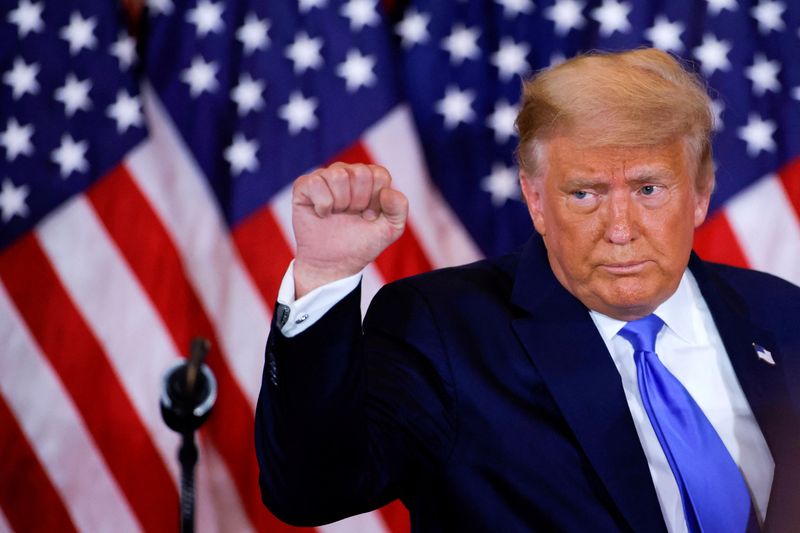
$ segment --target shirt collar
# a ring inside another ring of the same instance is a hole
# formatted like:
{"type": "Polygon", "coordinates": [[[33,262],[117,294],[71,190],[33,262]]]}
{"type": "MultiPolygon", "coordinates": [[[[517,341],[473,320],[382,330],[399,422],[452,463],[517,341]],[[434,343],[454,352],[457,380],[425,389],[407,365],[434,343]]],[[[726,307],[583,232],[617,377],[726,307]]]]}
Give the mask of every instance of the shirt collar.
{"type": "MultiPolygon", "coordinates": [[[[688,268],[684,273],[677,289],[671,296],[656,308],[654,312],[678,337],[689,343],[697,343],[697,334],[693,320],[694,310],[698,306],[696,298],[697,292],[692,287],[697,284],[688,268]]],[[[613,318],[594,310],[589,311],[601,335],[605,341],[610,341],[628,322],[613,318]]]]}

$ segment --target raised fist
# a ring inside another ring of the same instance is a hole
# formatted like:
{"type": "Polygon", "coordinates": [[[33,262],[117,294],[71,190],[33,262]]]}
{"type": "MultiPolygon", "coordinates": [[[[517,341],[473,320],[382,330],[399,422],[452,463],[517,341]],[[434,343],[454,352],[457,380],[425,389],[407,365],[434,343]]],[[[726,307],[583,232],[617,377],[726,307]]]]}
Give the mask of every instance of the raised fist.
{"type": "Polygon", "coordinates": [[[335,163],[302,176],[294,182],[292,194],[292,219],[297,248],[294,269],[296,299],[317,287],[359,272],[402,234],[407,219],[408,201],[402,193],[391,188],[391,176],[385,168],[377,165],[335,163]]]}

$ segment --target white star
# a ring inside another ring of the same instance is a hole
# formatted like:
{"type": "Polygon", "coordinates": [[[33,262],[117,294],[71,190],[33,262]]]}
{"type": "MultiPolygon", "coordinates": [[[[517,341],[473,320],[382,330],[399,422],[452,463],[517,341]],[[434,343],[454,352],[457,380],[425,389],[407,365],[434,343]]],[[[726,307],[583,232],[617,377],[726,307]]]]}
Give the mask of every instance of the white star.
{"type": "Polygon", "coordinates": [[[374,85],[377,79],[373,71],[376,61],[373,56],[363,56],[360,51],[353,49],[348,52],[346,60],[338,66],[336,71],[339,76],[345,79],[348,92],[355,92],[361,87],[368,87],[374,85]]]}
{"type": "Polygon", "coordinates": [[[70,52],[73,56],[80,52],[83,48],[92,49],[96,46],[97,40],[94,34],[94,30],[97,24],[95,18],[84,19],[79,12],[72,12],[69,24],[63,28],[59,34],[61,38],[65,39],[69,42],[70,52]]]}
{"type": "Polygon", "coordinates": [[[726,9],[730,11],[734,11],[738,8],[736,0],[706,0],[708,4],[708,11],[713,15],[718,15],[721,11],[726,9]]]}
{"type": "Polygon", "coordinates": [[[174,6],[171,0],[146,0],[146,4],[149,11],[152,16],[161,15],[167,15],[171,14],[174,9],[174,6]]]}
{"type": "Polygon", "coordinates": [[[500,4],[503,8],[504,16],[509,17],[515,17],[522,13],[529,13],[533,10],[534,6],[533,2],[530,0],[495,0],[496,3],[500,4]]]}
{"type": "Polygon", "coordinates": [[[74,171],[85,172],[88,168],[88,164],[85,158],[86,151],[88,150],[88,143],[85,141],[75,142],[69,134],[63,134],[60,146],[51,153],[52,160],[59,165],[61,177],[66,180],[74,171]]]}
{"type": "Polygon", "coordinates": [[[206,0],[200,0],[195,8],[188,11],[186,17],[187,22],[194,24],[196,28],[196,32],[199,37],[203,37],[210,33],[221,33],[224,27],[224,23],[222,19],[222,13],[224,8],[222,2],[216,3],[206,0]]]}
{"type": "Polygon", "coordinates": [[[501,207],[509,200],[520,198],[520,192],[518,176],[514,168],[508,167],[501,163],[494,163],[491,174],[485,177],[481,181],[481,189],[486,192],[490,193],[492,204],[496,207],[501,207]]]}
{"type": "Polygon", "coordinates": [[[266,49],[269,45],[270,41],[268,34],[271,24],[269,20],[265,19],[261,20],[253,13],[249,13],[243,24],[236,32],[236,38],[242,42],[246,54],[252,53],[256,50],[266,49]]]}
{"type": "Polygon", "coordinates": [[[782,15],[786,8],[784,4],[778,1],[772,0],[759,1],[759,4],[751,9],[751,14],[758,22],[759,31],[763,33],[768,33],[773,30],[778,31],[785,29],[785,25],[783,20],[782,15]]]}
{"type": "Polygon", "coordinates": [[[311,39],[306,32],[299,32],[295,38],[295,40],[286,50],[286,57],[293,61],[294,65],[294,70],[296,74],[305,72],[309,68],[317,69],[322,66],[323,60],[320,52],[323,45],[323,39],[320,37],[311,39]]]}
{"type": "Polygon", "coordinates": [[[93,106],[89,97],[89,91],[91,90],[92,84],[89,78],[80,82],[74,74],[70,74],[66,77],[64,85],[56,89],[55,94],[55,99],[65,105],[65,112],[68,117],[73,115],[78,110],[88,111],[93,106]]]}
{"type": "Polygon", "coordinates": [[[29,186],[23,185],[16,187],[10,179],[4,178],[2,185],[2,190],[0,190],[0,211],[4,223],[6,223],[15,215],[23,218],[28,215],[28,207],[26,203],[26,199],[29,193],[29,186]]]}
{"type": "Polygon", "coordinates": [[[774,121],[761,119],[756,113],[750,113],[747,125],[738,129],[738,136],[747,143],[747,152],[751,157],[755,157],[762,151],[774,152],[776,148],[776,144],[772,136],[775,132],[777,128],[774,121]]]}
{"type": "Polygon", "coordinates": [[[358,31],[362,29],[366,26],[377,26],[380,20],[376,8],[377,0],[350,0],[341,8],[340,13],[350,20],[350,27],[352,31],[358,31]]]}
{"type": "Polygon", "coordinates": [[[753,91],[756,96],[762,96],[767,90],[778,93],[781,87],[777,77],[781,69],[780,65],[778,61],[768,61],[763,54],[756,54],[753,65],[746,68],[746,76],[753,82],[753,91]]]}
{"type": "Polygon", "coordinates": [[[665,51],[670,51],[679,52],[683,50],[684,46],[681,40],[680,36],[686,28],[680,21],[670,22],[668,18],[660,14],[656,18],[652,27],[645,31],[645,37],[652,42],[655,47],[665,51]]]}
{"type": "Polygon", "coordinates": [[[238,115],[243,116],[252,111],[258,111],[263,107],[264,103],[262,96],[264,88],[264,82],[260,80],[253,80],[249,74],[241,74],[238,85],[231,91],[231,98],[237,105],[238,115]]]}
{"type": "Polygon", "coordinates": [[[518,112],[518,108],[510,104],[505,100],[498,101],[492,114],[487,117],[487,125],[494,130],[496,143],[505,143],[511,136],[516,134],[515,127],[515,123],[518,112]]]}
{"type": "Polygon", "coordinates": [[[237,134],[234,138],[232,144],[225,149],[224,154],[224,158],[230,164],[231,172],[234,176],[238,176],[245,170],[253,173],[258,167],[258,162],[256,155],[258,148],[258,142],[255,140],[247,140],[242,134],[237,134]]]}
{"type": "Polygon", "coordinates": [[[311,131],[317,126],[318,122],[314,112],[318,106],[318,102],[316,98],[305,98],[300,92],[296,91],[291,94],[289,102],[279,109],[279,116],[288,122],[289,131],[293,135],[298,133],[304,129],[311,131]]]}
{"type": "Polygon", "coordinates": [[[723,101],[717,100],[711,100],[711,109],[713,116],[713,129],[716,131],[721,131],[724,127],[724,123],[722,119],[722,113],[725,109],[725,105],[723,101]]]}
{"type": "Polygon", "coordinates": [[[694,55],[701,63],[701,69],[706,76],[709,76],[717,70],[726,71],[730,69],[731,65],[726,55],[731,51],[731,46],[727,41],[719,40],[712,34],[705,34],[701,46],[697,47],[693,50],[694,55]]]}
{"type": "Polygon", "coordinates": [[[527,55],[530,50],[530,46],[525,43],[514,43],[512,39],[508,38],[502,38],[499,49],[491,58],[491,62],[499,69],[500,78],[504,80],[510,79],[515,75],[523,75],[529,71],[530,67],[526,59],[527,55]]]}
{"type": "Polygon", "coordinates": [[[626,32],[632,28],[628,18],[632,8],[629,4],[615,0],[603,0],[602,6],[596,8],[591,12],[592,16],[600,25],[599,32],[601,36],[611,36],[615,31],[626,32]]]}
{"type": "Polygon", "coordinates": [[[117,58],[119,62],[121,70],[127,70],[133,63],[136,59],[135,41],[127,32],[123,31],[119,35],[117,41],[113,43],[110,50],[111,54],[117,58]]]}
{"type": "Polygon", "coordinates": [[[21,0],[17,8],[8,13],[7,20],[13,24],[17,25],[19,38],[23,38],[30,32],[42,32],[44,28],[42,17],[43,6],[41,2],[34,3],[29,0],[21,0]]]}
{"type": "Polygon", "coordinates": [[[122,134],[133,126],[142,126],[143,122],[143,118],[141,106],[141,102],[138,95],[131,96],[123,89],[118,91],[116,100],[107,110],[107,116],[115,120],[118,133],[122,134]]]}
{"type": "Polygon", "coordinates": [[[213,62],[206,62],[201,56],[195,56],[190,67],[182,71],[180,79],[190,86],[190,92],[192,97],[196,97],[205,91],[211,93],[217,88],[218,84],[216,77],[218,66],[213,62]]]}
{"type": "Polygon", "coordinates": [[[458,88],[452,86],[447,88],[445,96],[436,103],[436,111],[443,115],[446,129],[453,129],[461,123],[466,123],[471,121],[475,115],[471,105],[475,97],[474,92],[468,90],[462,91],[458,88]]]}
{"type": "Polygon", "coordinates": [[[582,11],[585,6],[585,2],[578,0],[556,0],[555,4],[545,9],[544,13],[545,17],[551,20],[555,23],[555,30],[557,35],[564,35],[573,29],[579,29],[584,27],[586,20],[582,14],[582,11]]]}
{"type": "Polygon", "coordinates": [[[467,28],[461,24],[457,24],[453,28],[449,36],[442,41],[442,47],[450,53],[450,62],[457,65],[462,63],[466,59],[475,59],[479,57],[480,53],[477,42],[480,33],[477,28],[467,28]]]}
{"type": "Polygon", "coordinates": [[[18,99],[27,93],[34,94],[38,93],[39,87],[36,77],[40,69],[39,65],[35,63],[29,65],[21,58],[15,58],[12,69],[4,74],[3,81],[7,84],[12,87],[12,93],[14,100],[18,99]]]}
{"type": "Polygon", "coordinates": [[[323,8],[327,5],[327,0],[299,0],[299,9],[301,13],[305,13],[309,12],[313,8],[323,8]]]}
{"type": "Polygon", "coordinates": [[[31,140],[35,128],[30,124],[24,125],[20,125],[15,118],[10,118],[5,131],[0,134],[0,144],[5,148],[6,154],[6,160],[13,161],[17,156],[21,154],[29,156],[33,153],[33,146],[31,140]]]}
{"type": "Polygon", "coordinates": [[[428,41],[429,35],[427,28],[430,21],[430,14],[418,12],[415,8],[411,8],[406,12],[402,21],[397,25],[396,30],[397,34],[402,38],[402,47],[409,48],[416,44],[422,44],[428,41]]]}

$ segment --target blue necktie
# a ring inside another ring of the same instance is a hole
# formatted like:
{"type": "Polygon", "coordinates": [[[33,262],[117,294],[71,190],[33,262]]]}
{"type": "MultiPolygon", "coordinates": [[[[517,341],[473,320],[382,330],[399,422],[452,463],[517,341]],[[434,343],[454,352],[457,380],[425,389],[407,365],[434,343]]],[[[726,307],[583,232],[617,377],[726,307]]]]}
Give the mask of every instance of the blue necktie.
{"type": "Polygon", "coordinates": [[[655,351],[655,340],[664,323],[654,314],[626,324],[619,334],[632,344],[641,399],[679,487],[689,533],[711,532],[730,533],[747,531],[751,510],[750,494],[740,471],[716,431],[688,392],[660,361],[655,351]]]}

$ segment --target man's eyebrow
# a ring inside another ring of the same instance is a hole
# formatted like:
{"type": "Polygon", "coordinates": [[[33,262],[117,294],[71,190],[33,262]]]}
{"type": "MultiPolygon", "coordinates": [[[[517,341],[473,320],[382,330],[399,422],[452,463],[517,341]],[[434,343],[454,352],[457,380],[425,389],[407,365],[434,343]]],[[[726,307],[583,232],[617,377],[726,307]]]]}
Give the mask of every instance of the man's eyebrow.
{"type": "Polygon", "coordinates": [[[649,180],[666,178],[672,176],[673,172],[671,169],[662,165],[648,165],[629,169],[626,181],[635,183],[644,182],[649,180]]]}
{"type": "MultiPolygon", "coordinates": [[[[667,166],[659,164],[652,164],[648,165],[643,165],[627,170],[627,177],[625,181],[629,183],[640,183],[667,178],[673,175],[673,170],[667,166]]],[[[563,188],[574,189],[592,189],[608,187],[609,183],[608,178],[598,175],[592,175],[588,173],[582,176],[580,172],[576,172],[575,174],[567,178],[563,183],[563,188]]]]}
{"type": "Polygon", "coordinates": [[[607,180],[602,178],[576,176],[566,179],[563,185],[567,188],[574,189],[588,189],[608,186],[607,180]]]}

